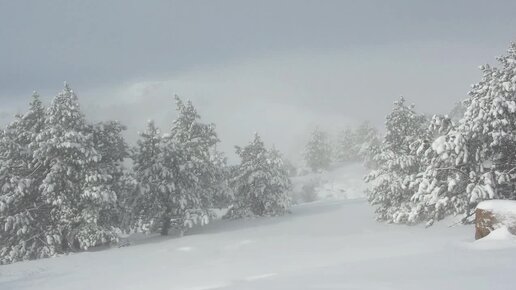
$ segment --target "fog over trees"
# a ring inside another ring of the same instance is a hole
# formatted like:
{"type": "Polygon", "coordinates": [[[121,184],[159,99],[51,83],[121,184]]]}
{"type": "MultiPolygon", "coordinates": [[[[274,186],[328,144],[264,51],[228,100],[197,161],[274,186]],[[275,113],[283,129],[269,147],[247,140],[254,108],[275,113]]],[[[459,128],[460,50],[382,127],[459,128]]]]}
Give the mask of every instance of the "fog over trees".
{"type": "Polygon", "coordinates": [[[516,16],[516,0],[469,1],[307,1],[303,0],[219,1],[26,0],[0,2],[0,193],[0,290],[112,290],[359,289],[434,290],[438,289],[513,290],[516,267],[516,16]]]}
{"type": "MultiPolygon", "coordinates": [[[[214,209],[227,208],[226,218],[284,215],[290,211],[292,184],[289,176],[300,174],[292,171],[292,166],[277,149],[267,147],[256,132],[248,145],[235,148],[241,164],[228,165],[224,156],[217,148],[219,141],[215,125],[203,122],[193,103],[175,97],[177,116],[168,129],[162,131],[150,120],[134,146],[126,143],[121,133],[127,128],[116,121],[92,122],[82,113],[77,95],[67,84],[47,107],[41,102],[38,93],[33,94],[27,112],[19,115],[1,131],[1,174],[0,216],[1,262],[7,263],[28,259],[35,259],[117,242],[121,233],[139,231],[168,235],[171,230],[182,236],[193,225],[205,225],[215,217],[214,209]]],[[[386,117],[385,128],[382,133],[366,122],[353,129],[345,128],[336,137],[317,127],[308,137],[304,153],[306,167],[313,172],[321,172],[344,163],[361,162],[371,170],[366,179],[372,185],[367,194],[370,203],[375,209],[378,221],[412,224],[424,222],[429,225],[451,215],[462,215],[464,224],[470,221],[472,212],[478,202],[488,199],[514,199],[516,133],[516,44],[511,44],[506,54],[498,59],[498,66],[482,65],[482,79],[475,85],[461,105],[465,109],[452,108],[453,115],[435,115],[431,118],[421,113],[403,97],[395,101],[391,112],[386,117]]]]}

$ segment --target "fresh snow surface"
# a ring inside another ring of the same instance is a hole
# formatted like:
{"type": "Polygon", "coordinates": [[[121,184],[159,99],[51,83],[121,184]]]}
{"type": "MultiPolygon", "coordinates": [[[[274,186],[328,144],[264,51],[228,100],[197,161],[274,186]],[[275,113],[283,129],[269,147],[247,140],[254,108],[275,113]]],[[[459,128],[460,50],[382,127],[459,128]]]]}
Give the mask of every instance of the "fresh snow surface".
{"type": "Polygon", "coordinates": [[[516,250],[516,236],[510,233],[507,227],[503,226],[496,229],[491,232],[485,237],[476,241],[470,245],[470,248],[475,249],[486,250],[501,249],[508,248],[512,248],[513,251],[516,250]]]}
{"type": "Polygon", "coordinates": [[[216,221],[202,228],[196,228],[183,238],[166,237],[134,238],[131,246],[76,254],[60,257],[0,266],[0,289],[61,289],[65,290],[80,289],[110,290],[117,289],[178,289],[197,290],[206,289],[262,290],[337,289],[433,289],[484,289],[515,289],[513,276],[516,271],[516,248],[507,246],[516,242],[512,239],[489,239],[489,247],[474,241],[474,229],[471,225],[449,227],[451,220],[438,223],[431,227],[381,224],[375,221],[372,208],[363,199],[347,200],[332,199],[294,206],[290,215],[274,218],[262,218],[228,221],[216,221]]]}
{"type": "Polygon", "coordinates": [[[484,201],[478,204],[477,207],[478,209],[489,210],[494,212],[507,213],[514,213],[516,216],[516,201],[508,200],[487,200],[489,201],[484,201]]]}
{"type": "Polygon", "coordinates": [[[512,235],[509,231],[507,227],[501,227],[499,228],[494,230],[481,240],[512,240],[516,239],[516,236],[512,235]]]}

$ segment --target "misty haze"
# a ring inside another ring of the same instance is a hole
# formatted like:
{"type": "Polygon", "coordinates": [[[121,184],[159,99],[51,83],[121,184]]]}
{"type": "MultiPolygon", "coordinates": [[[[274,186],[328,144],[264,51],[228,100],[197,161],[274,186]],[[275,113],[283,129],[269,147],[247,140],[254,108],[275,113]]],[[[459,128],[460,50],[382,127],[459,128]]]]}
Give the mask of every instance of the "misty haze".
{"type": "Polygon", "coordinates": [[[183,289],[187,290],[228,289],[394,289],[515,289],[516,253],[516,1],[387,1],[375,0],[353,1],[196,1],[0,0],[0,289],[183,289]]]}

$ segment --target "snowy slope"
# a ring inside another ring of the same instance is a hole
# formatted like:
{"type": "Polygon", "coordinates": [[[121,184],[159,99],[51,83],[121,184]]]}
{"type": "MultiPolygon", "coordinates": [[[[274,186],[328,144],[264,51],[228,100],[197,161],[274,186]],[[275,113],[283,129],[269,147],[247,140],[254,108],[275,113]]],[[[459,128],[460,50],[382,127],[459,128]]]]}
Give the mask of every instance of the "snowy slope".
{"type": "Polygon", "coordinates": [[[189,235],[182,238],[153,238],[128,247],[14,264],[0,267],[0,289],[97,289],[101,290],[126,289],[283,289],[461,289],[516,289],[512,278],[516,270],[516,240],[503,240],[503,247],[497,247],[497,239],[490,239],[490,248],[473,241],[474,231],[471,226],[448,227],[450,222],[440,223],[430,228],[380,224],[374,221],[372,210],[364,200],[340,200],[336,199],[295,206],[290,215],[284,217],[215,222],[203,228],[193,230],[189,235]]]}

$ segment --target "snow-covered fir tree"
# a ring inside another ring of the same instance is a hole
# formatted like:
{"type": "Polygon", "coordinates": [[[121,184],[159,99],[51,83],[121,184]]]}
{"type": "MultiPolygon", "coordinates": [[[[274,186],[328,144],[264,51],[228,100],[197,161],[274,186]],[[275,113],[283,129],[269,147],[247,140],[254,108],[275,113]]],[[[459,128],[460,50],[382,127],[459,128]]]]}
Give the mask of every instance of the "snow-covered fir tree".
{"type": "Polygon", "coordinates": [[[447,215],[454,214],[464,214],[466,218],[470,215],[478,202],[482,200],[495,198],[508,199],[515,199],[516,179],[515,173],[516,153],[516,44],[511,44],[507,54],[499,58],[500,67],[493,67],[486,65],[481,67],[483,75],[482,80],[473,87],[464,103],[466,108],[463,116],[456,128],[437,138],[432,144],[431,153],[434,157],[426,169],[423,182],[414,198],[418,203],[418,207],[425,210],[424,218],[430,221],[441,219],[447,215]]]}
{"type": "Polygon", "coordinates": [[[339,134],[335,151],[337,161],[344,162],[363,161],[368,166],[372,165],[372,156],[376,151],[380,144],[380,142],[378,131],[367,121],[361,123],[357,128],[353,129],[351,128],[347,128],[339,134]]]}
{"type": "Polygon", "coordinates": [[[304,155],[306,164],[310,168],[315,172],[316,171],[328,169],[331,164],[332,160],[332,148],[330,140],[328,134],[318,128],[316,128],[311,134],[309,141],[306,145],[304,155]]]}
{"type": "Polygon", "coordinates": [[[130,190],[134,185],[123,164],[124,160],[129,157],[129,148],[122,134],[127,128],[117,121],[105,121],[89,126],[92,134],[95,150],[100,154],[101,158],[93,167],[94,174],[98,177],[91,181],[99,191],[107,192],[111,192],[116,195],[116,200],[113,207],[109,207],[99,212],[99,219],[101,219],[107,224],[115,225],[120,227],[125,214],[123,206],[123,202],[130,190]]]}
{"type": "Polygon", "coordinates": [[[358,160],[359,148],[357,140],[356,132],[350,128],[346,128],[338,134],[337,145],[335,150],[335,158],[340,162],[345,162],[356,161],[358,160]]]}
{"type": "Polygon", "coordinates": [[[491,67],[487,65],[481,67],[483,75],[482,81],[474,85],[465,103],[467,107],[463,118],[460,122],[458,130],[468,142],[469,159],[474,156],[479,164],[477,175],[490,171],[489,175],[493,182],[488,185],[489,181],[486,176],[479,184],[471,185],[471,202],[484,199],[496,198],[509,199],[516,199],[515,183],[516,179],[514,173],[516,169],[516,43],[512,43],[509,48],[507,54],[498,58],[500,67],[491,67]]]}
{"type": "Polygon", "coordinates": [[[173,123],[170,133],[164,137],[164,158],[165,166],[174,173],[174,191],[172,197],[172,205],[171,220],[174,227],[178,228],[181,233],[196,223],[203,224],[207,223],[212,215],[211,208],[216,195],[224,193],[223,187],[225,180],[220,180],[221,168],[221,161],[215,147],[219,141],[213,124],[207,124],[200,122],[200,116],[190,101],[185,103],[177,96],[175,97],[178,113],[178,117],[173,123]]]}
{"type": "Polygon", "coordinates": [[[291,205],[291,198],[289,193],[292,189],[292,183],[290,179],[289,169],[280,151],[273,147],[273,148],[269,150],[269,163],[272,179],[270,182],[269,201],[264,203],[265,205],[266,211],[270,215],[280,215],[288,212],[291,205]]]}
{"type": "Polygon", "coordinates": [[[43,128],[45,119],[43,106],[38,95],[34,92],[29,110],[26,114],[16,116],[16,120],[0,132],[0,185],[0,263],[9,263],[22,260],[41,258],[53,255],[56,251],[52,246],[47,244],[44,232],[48,223],[49,209],[39,192],[38,185],[42,177],[40,167],[32,155],[37,136],[43,128]]]}
{"type": "Polygon", "coordinates": [[[283,159],[284,166],[285,166],[289,177],[293,177],[297,175],[298,173],[298,169],[294,163],[292,163],[292,161],[288,159],[283,157],[282,159],[283,159]]]}
{"type": "Polygon", "coordinates": [[[377,162],[375,160],[375,156],[380,153],[381,148],[382,144],[382,137],[379,135],[375,135],[374,137],[370,139],[367,143],[362,144],[362,146],[359,154],[363,163],[366,168],[373,169],[377,168],[378,166],[377,162]]]}
{"type": "Polygon", "coordinates": [[[403,213],[405,222],[410,223],[426,222],[429,226],[435,221],[439,220],[446,216],[457,212],[457,210],[464,207],[461,196],[466,195],[465,184],[465,180],[468,176],[466,175],[458,168],[453,169],[464,156],[462,152],[454,149],[458,146],[462,146],[463,142],[455,133],[455,127],[451,119],[447,116],[435,115],[432,118],[425,134],[425,139],[421,139],[416,145],[417,149],[416,153],[419,159],[420,163],[421,172],[411,186],[415,189],[414,194],[411,198],[412,204],[411,210],[403,213]]]}
{"type": "Polygon", "coordinates": [[[287,170],[278,151],[274,149],[268,151],[259,135],[255,134],[253,141],[245,147],[236,147],[236,151],[241,159],[240,165],[236,168],[232,183],[235,193],[235,199],[234,204],[228,213],[226,217],[234,218],[256,216],[268,216],[281,215],[288,212],[290,205],[290,198],[288,194],[291,188],[291,184],[287,170]]]}
{"type": "Polygon", "coordinates": [[[383,142],[380,148],[374,159],[377,164],[378,168],[374,170],[367,176],[366,180],[372,183],[372,188],[367,192],[369,201],[372,205],[376,207],[376,213],[379,220],[399,223],[407,220],[407,214],[411,209],[411,199],[415,189],[411,185],[420,171],[420,161],[416,154],[414,144],[425,135],[426,119],[423,115],[416,113],[412,105],[407,105],[404,98],[400,98],[394,105],[392,112],[386,118],[386,131],[383,142]]]}
{"type": "Polygon", "coordinates": [[[193,105],[189,102],[185,103],[176,96],[176,101],[178,116],[168,134],[161,136],[152,123],[139,143],[135,158],[135,173],[142,189],[141,218],[148,225],[150,230],[159,228],[162,235],[167,235],[171,228],[177,229],[181,234],[195,223],[203,224],[208,222],[212,214],[211,210],[214,203],[221,200],[220,195],[228,194],[224,172],[224,160],[216,150],[216,145],[219,141],[213,124],[205,124],[200,122],[200,117],[193,105]]]}
{"type": "Polygon", "coordinates": [[[45,109],[36,93],[26,114],[16,116],[16,120],[4,129],[1,133],[0,145],[3,153],[0,159],[0,221],[2,225],[0,232],[0,262],[6,263],[22,260],[46,257],[70,251],[84,249],[116,240],[120,215],[117,209],[117,201],[122,191],[120,183],[123,179],[122,161],[126,154],[126,146],[121,134],[124,127],[114,122],[89,125],[80,111],[76,95],[67,85],[64,90],[55,98],[49,108],[45,109]]]}
{"type": "MultiPolygon", "coordinates": [[[[110,143],[108,139],[97,134],[87,122],[80,109],[77,97],[67,84],[64,89],[52,102],[46,113],[45,126],[37,136],[37,145],[33,154],[42,171],[42,179],[39,189],[46,205],[50,208],[49,223],[44,231],[46,243],[50,247],[62,252],[83,249],[112,242],[117,240],[117,226],[111,215],[116,212],[118,195],[112,169],[118,167],[121,161],[119,156],[107,156],[102,153],[111,154],[114,150],[102,151],[97,149],[96,138],[103,143],[110,143]]],[[[120,146],[103,144],[104,148],[115,147],[117,151],[120,146]]],[[[114,132],[118,140],[121,128],[117,128],[114,132]]]]}
{"type": "Polygon", "coordinates": [[[213,150],[212,158],[213,166],[213,181],[210,186],[212,202],[211,203],[213,208],[223,209],[228,208],[231,204],[234,198],[234,193],[230,184],[230,180],[232,175],[230,166],[227,163],[227,159],[222,152],[216,151],[218,150],[213,150]]]}
{"type": "Polygon", "coordinates": [[[357,151],[358,158],[366,162],[367,163],[370,156],[371,152],[373,152],[377,149],[381,142],[378,130],[367,121],[363,122],[357,127],[355,135],[356,135],[356,141],[357,151]]]}
{"type": "Polygon", "coordinates": [[[132,210],[137,227],[145,231],[158,231],[162,225],[167,222],[166,219],[170,220],[166,214],[166,212],[171,205],[167,205],[169,203],[174,177],[167,168],[164,167],[163,156],[163,143],[161,133],[153,121],[149,121],[146,130],[142,132],[132,155],[133,161],[133,171],[137,182],[138,194],[134,199],[129,201],[133,208],[132,210]]]}

